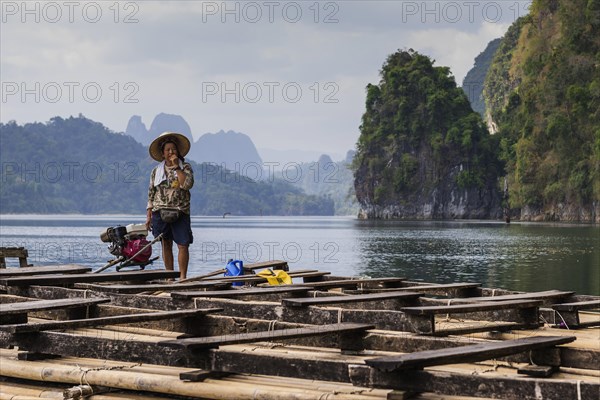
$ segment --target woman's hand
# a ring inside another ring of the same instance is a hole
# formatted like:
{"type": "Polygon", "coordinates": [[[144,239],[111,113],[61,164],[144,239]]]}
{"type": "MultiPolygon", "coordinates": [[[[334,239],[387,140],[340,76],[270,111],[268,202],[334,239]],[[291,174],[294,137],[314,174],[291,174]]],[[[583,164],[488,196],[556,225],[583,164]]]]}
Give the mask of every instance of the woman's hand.
{"type": "Polygon", "coordinates": [[[168,161],[168,165],[171,166],[179,165],[178,161],[178,157],[177,154],[173,153],[169,155],[167,161],[168,161]]]}

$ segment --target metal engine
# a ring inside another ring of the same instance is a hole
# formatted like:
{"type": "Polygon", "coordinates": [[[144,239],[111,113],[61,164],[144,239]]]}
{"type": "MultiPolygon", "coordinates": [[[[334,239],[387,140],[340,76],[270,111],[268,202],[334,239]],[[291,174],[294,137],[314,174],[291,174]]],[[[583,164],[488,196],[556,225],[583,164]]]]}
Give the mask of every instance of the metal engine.
{"type": "Polygon", "coordinates": [[[127,260],[127,265],[138,265],[143,267],[151,262],[150,258],[152,254],[152,248],[149,241],[146,239],[148,232],[144,224],[131,224],[126,226],[109,227],[100,234],[101,241],[105,243],[110,243],[108,249],[111,254],[120,258],[127,260]]]}

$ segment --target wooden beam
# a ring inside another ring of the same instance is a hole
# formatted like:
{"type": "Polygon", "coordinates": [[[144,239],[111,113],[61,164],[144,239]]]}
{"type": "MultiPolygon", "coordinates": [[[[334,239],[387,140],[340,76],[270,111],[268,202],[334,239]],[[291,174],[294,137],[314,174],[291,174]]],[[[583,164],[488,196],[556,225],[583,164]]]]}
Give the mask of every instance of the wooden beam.
{"type": "Polygon", "coordinates": [[[6,268],[5,258],[19,258],[19,265],[22,269],[31,266],[27,263],[28,251],[24,247],[0,247],[0,269],[6,268]]]}
{"type": "Polygon", "coordinates": [[[188,381],[193,382],[201,382],[207,379],[220,379],[229,375],[231,373],[217,371],[203,370],[195,370],[191,371],[181,372],[179,375],[180,380],[188,381]]]}
{"type": "MultiPolygon", "coordinates": [[[[378,288],[397,288],[406,278],[370,278],[368,279],[342,279],[326,280],[289,285],[290,286],[298,285],[309,286],[315,289],[324,290],[347,287],[378,288]]],[[[258,284],[262,286],[267,284],[258,284]]]]}
{"type": "MultiPolygon", "coordinates": [[[[345,309],[332,307],[328,308],[311,307],[301,308],[284,307],[279,303],[270,302],[244,301],[229,299],[205,298],[196,298],[192,301],[186,300],[176,303],[180,308],[210,308],[215,307],[224,309],[221,314],[236,317],[251,318],[316,325],[329,324],[340,322],[346,322],[363,323],[375,325],[377,329],[400,330],[408,331],[411,326],[407,321],[406,314],[398,311],[378,310],[345,309]]],[[[124,302],[124,299],[114,299],[114,301],[124,302]]]]}
{"type": "Polygon", "coordinates": [[[0,277],[10,277],[25,276],[36,275],[80,273],[90,272],[92,269],[88,267],[72,264],[67,265],[51,266],[37,266],[25,268],[12,268],[0,269],[0,277]]]}
{"type": "Polygon", "coordinates": [[[22,324],[0,325],[0,330],[12,333],[35,332],[50,330],[67,330],[88,327],[116,324],[125,324],[183,318],[198,317],[205,315],[211,312],[218,312],[222,309],[204,309],[182,310],[144,313],[95,318],[80,319],[72,320],[22,324]]]}
{"type": "MultiPolygon", "coordinates": [[[[397,288],[386,288],[382,289],[378,288],[372,289],[366,289],[362,290],[365,293],[380,293],[392,291],[407,291],[440,295],[447,295],[451,293],[454,297],[471,297],[475,295],[479,295],[481,292],[480,283],[454,283],[450,284],[420,285],[412,286],[408,286],[397,288]]],[[[360,293],[362,291],[358,290],[356,294],[360,293]]]]}
{"type": "Polygon", "coordinates": [[[264,296],[268,295],[277,294],[289,297],[296,297],[302,295],[306,295],[311,288],[306,286],[299,286],[284,285],[280,286],[271,286],[249,289],[238,289],[215,291],[196,291],[174,292],[171,293],[171,297],[181,299],[188,299],[196,297],[232,298],[244,297],[245,298],[258,297],[257,300],[266,300],[264,296]]]}
{"type": "MultiPolygon", "coordinates": [[[[20,349],[32,352],[67,356],[114,360],[135,363],[137,362],[171,366],[199,367],[187,359],[186,355],[180,350],[156,345],[156,342],[151,342],[129,339],[111,339],[93,336],[51,331],[44,331],[31,333],[15,334],[0,332],[0,347],[18,346],[20,349]]],[[[127,338],[126,334],[121,337],[127,338]]]]}
{"type": "Polygon", "coordinates": [[[106,293],[120,293],[129,294],[147,292],[153,292],[162,291],[166,292],[173,291],[179,291],[195,289],[225,289],[231,287],[231,282],[212,282],[198,281],[200,282],[180,283],[141,284],[137,285],[111,284],[110,285],[102,284],[78,283],[74,284],[74,288],[91,290],[106,293]]]}
{"type": "Polygon", "coordinates": [[[28,257],[28,250],[23,247],[0,247],[0,257],[28,257]]]}
{"type": "Polygon", "coordinates": [[[541,300],[543,305],[549,305],[553,304],[558,300],[570,297],[575,293],[571,291],[567,291],[549,290],[551,291],[534,292],[514,294],[491,296],[470,297],[458,299],[452,299],[455,304],[478,302],[495,302],[525,300],[541,300]]]}
{"type": "Polygon", "coordinates": [[[21,302],[6,304],[0,304],[0,316],[5,316],[15,314],[19,314],[38,311],[42,311],[71,308],[94,305],[109,302],[111,299],[69,299],[47,300],[41,300],[21,302]]]}
{"type": "Polygon", "coordinates": [[[55,286],[84,282],[98,282],[121,281],[143,281],[157,279],[175,278],[179,276],[179,271],[155,270],[145,270],[143,271],[133,271],[113,273],[105,273],[95,274],[93,273],[81,274],[52,275],[8,278],[0,278],[0,285],[9,286],[48,285],[55,286]]]}
{"type": "Polygon", "coordinates": [[[50,310],[61,310],[63,313],[62,319],[70,319],[79,318],[85,315],[89,310],[89,308],[101,303],[110,301],[110,299],[60,299],[56,300],[39,300],[5,304],[0,304],[0,325],[19,324],[25,324],[28,320],[28,313],[36,313],[39,317],[39,312],[45,317],[48,312],[51,314],[56,312],[50,310]]]}
{"type": "Polygon", "coordinates": [[[579,316],[579,310],[583,310],[596,309],[600,308],[600,300],[589,300],[587,301],[576,302],[557,304],[553,304],[552,309],[558,314],[559,318],[556,318],[559,322],[558,326],[564,328],[575,328],[573,329],[600,326],[600,319],[596,321],[592,321],[581,323],[579,316]]]}
{"type": "Polygon", "coordinates": [[[495,374],[491,375],[441,372],[435,371],[402,371],[388,372],[380,371],[365,365],[350,365],[349,370],[351,382],[357,386],[403,390],[419,392],[432,392],[449,396],[460,396],[490,398],[499,398],[507,400],[569,399],[577,399],[580,392],[580,399],[596,399],[600,390],[600,384],[596,382],[543,378],[521,377],[517,375],[508,376],[495,374]]]}
{"type": "MultiPolygon", "coordinates": [[[[401,300],[410,302],[414,302],[421,295],[413,292],[387,292],[385,293],[364,294],[358,295],[330,296],[326,297],[308,298],[282,299],[282,305],[289,307],[297,307],[318,306],[334,304],[357,303],[369,302],[373,301],[378,303],[384,300],[401,300]]],[[[380,303],[380,309],[383,309],[380,303]]]]}
{"type": "Polygon", "coordinates": [[[552,306],[553,309],[559,311],[573,311],[593,309],[600,309],[600,299],[596,300],[577,302],[554,304],[552,306]]]}
{"type": "Polygon", "coordinates": [[[289,270],[287,261],[279,260],[268,261],[248,264],[244,264],[244,270],[253,271],[259,269],[270,268],[274,270],[280,270],[287,271],[289,270]]]}
{"type": "MultiPolygon", "coordinates": [[[[436,331],[435,319],[435,315],[444,314],[448,314],[471,315],[471,319],[478,320],[505,321],[519,323],[512,328],[534,328],[539,326],[538,315],[538,307],[542,302],[538,300],[515,300],[511,301],[489,302],[472,303],[438,306],[404,307],[399,310],[406,313],[410,326],[410,331],[422,334],[436,335],[453,334],[461,334],[473,332],[481,332],[478,328],[442,331],[436,331]]],[[[508,329],[501,324],[490,325],[488,324],[485,329],[486,331],[508,329]]]]}
{"type": "Polygon", "coordinates": [[[527,301],[506,301],[492,302],[474,303],[439,306],[406,307],[404,307],[400,310],[410,315],[426,315],[447,314],[466,313],[486,311],[494,311],[498,310],[522,308],[538,307],[542,302],[535,300],[531,300],[527,301]]]}
{"type": "Polygon", "coordinates": [[[539,336],[498,342],[491,342],[467,346],[456,347],[447,349],[432,350],[366,360],[366,364],[379,370],[390,371],[409,369],[420,369],[431,366],[439,365],[463,363],[472,363],[485,360],[502,357],[523,352],[546,348],[568,343],[575,341],[577,337],[571,336],[539,336]]]}
{"type": "Polygon", "coordinates": [[[171,340],[159,342],[160,345],[177,348],[182,348],[189,350],[213,348],[226,345],[258,342],[267,341],[275,341],[314,336],[321,336],[330,334],[349,335],[353,335],[357,333],[363,334],[366,330],[375,328],[373,325],[348,323],[341,323],[337,324],[333,324],[302,328],[282,329],[278,329],[270,331],[254,332],[238,334],[171,340]]]}

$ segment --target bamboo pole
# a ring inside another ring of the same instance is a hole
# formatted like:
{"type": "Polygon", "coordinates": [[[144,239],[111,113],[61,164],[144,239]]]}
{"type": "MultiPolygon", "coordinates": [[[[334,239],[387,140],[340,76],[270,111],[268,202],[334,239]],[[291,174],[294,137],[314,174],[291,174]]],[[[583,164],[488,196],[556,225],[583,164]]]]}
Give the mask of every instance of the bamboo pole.
{"type": "Polygon", "coordinates": [[[39,397],[31,396],[20,395],[11,393],[1,392],[0,393],[0,400],[37,400],[41,399],[39,397]]]}
{"type": "MultiPolygon", "coordinates": [[[[346,398],[357,399],[369,399],[358,394],[327,392],[321,392],[317,390],[297,389],[285,389],[266,386],[262,387],[251,384],[246,385],[236,384],[223,385],[221,381],[189,382],[184,382],[177,379],[129,371],[91,370],[85,370],[79,367],[68,367],[47,362],[31,362],[8,359],[2,359],[0,363],[0,375],[9,377],[25,379],[40,380],[47,382],[59,382],[77,384],[85,383],[91,385],[102,386],[129,390],[151,392],[172,395],[207,398],[212,399],[241,399],[272,400],[295,399],[299,400],[308,399],[317,399],[326,396],[333,399],[342,399],[346,398]]],[[[362,388],[353,388],[355,392],[359,392],[362,388]]]]}
{"type": "Polygon", "coordinates": [[[197,276],[177,281],[179,283],[183,283],[199,281],[204,279],[218,275],[226,273],[226,269],[222,268],[224,269],[219,269],[211,272],[207,274],[197,276]]]}
{"type": "Polygon", "coordinates": [[[16,395],[20,395],[31,396],[41,398],[63,398],[62,392],[62,388],[50,388],[46,386],[26,384],[19,382],[2,381],[0,384],[0,391],[6,393],[10,393],[16,395]]]}

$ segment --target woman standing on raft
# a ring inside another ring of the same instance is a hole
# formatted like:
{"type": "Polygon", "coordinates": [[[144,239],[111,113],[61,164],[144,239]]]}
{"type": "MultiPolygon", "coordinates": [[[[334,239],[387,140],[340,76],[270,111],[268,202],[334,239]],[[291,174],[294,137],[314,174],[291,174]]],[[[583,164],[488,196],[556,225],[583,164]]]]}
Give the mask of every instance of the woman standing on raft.
{"type": "Polygon", "coordinates": [[[173,241],[178,245],[178,263],[181,280],[186,278],[189,260],[189,246],[193,241],[190,216],[190,190],[194,183],[193,171],[190,164],[185,162],[184,156],[188,154],[191,146],[189,141],[184,135],[173,132],[164,132],[151,143],[149,149],[150,156],[160,163],[152,171],[149,184],[147,211],[146,228],[151,229],[154,237],[162,234],[162,253],[164,265],[167,270],[174,270],[173,241]]]}

